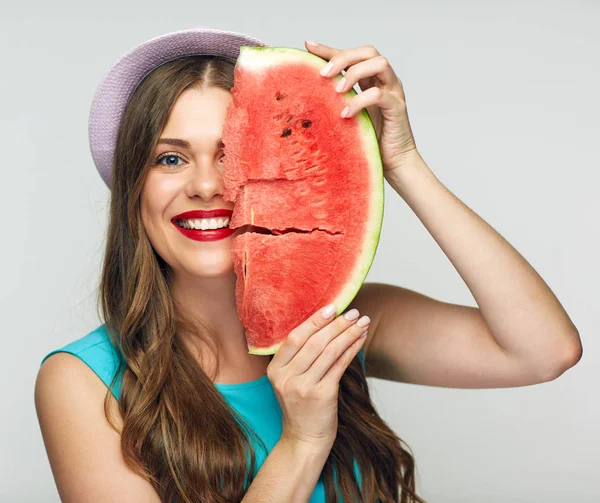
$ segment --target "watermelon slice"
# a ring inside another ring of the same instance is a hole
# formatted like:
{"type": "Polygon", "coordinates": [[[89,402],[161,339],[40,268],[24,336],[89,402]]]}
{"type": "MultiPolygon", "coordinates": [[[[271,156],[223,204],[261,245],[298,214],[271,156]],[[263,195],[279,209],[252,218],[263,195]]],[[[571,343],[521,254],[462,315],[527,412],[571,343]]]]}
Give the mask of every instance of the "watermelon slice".
{"type": "Polygon", "coordinates": [[[335,85],[342,76],[322,77],[319,73],[326,61],[304,50],[282,47],[242,46],[234,71],[233,101],[228,110],[223,131],[224,155],[224,200],[236,203],[229,226],[236,231],[232,238],[232,257],[236,279],[235,295],[239,318],[245,328],[249,354],[264,355],[275,354],[292,329],[303,322],[322,306],[334,302],[338,315],[349,305],[363,283],[372,263],[380,237],[384,203],[384,181],[380,151],[372,123],[365,109],[352,118],[341,118],[340,113],[348,99],[357,94],[353,89],[344,94],[335,92],[335,85]]]}

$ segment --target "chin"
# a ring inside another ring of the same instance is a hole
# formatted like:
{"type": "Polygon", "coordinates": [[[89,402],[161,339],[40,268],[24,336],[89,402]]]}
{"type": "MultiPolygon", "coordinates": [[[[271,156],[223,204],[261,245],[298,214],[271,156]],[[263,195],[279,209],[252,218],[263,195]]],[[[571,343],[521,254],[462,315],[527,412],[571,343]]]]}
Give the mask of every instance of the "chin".
{"type": "Polygon", "coordinates": [[[234,270],[232,261],[228,263],[216,264],[197,264],[193,267],[189,268],[185,268],[185,272],[190,275],[198,277],[209,278],[226,277],[232,275],[234,270]]]}

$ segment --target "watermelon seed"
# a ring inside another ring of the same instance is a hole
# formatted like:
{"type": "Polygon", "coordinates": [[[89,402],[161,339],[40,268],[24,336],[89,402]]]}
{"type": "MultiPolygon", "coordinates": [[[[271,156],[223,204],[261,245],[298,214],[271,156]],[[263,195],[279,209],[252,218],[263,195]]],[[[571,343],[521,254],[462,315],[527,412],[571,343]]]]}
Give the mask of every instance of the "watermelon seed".
{"type": "Polygon", "coordinates": [[[290,115],[286,121],[288,123],[292,120],[294,116],[292,115],[290,115]]]}
{"type": "Polygon", "coordinates": [[[312,124],[313,123],[309,120],[306,120],[302,122],[302,127],[306,128],[311,126],[312,124]]]}
{"type": "Polygon", "coordinates": [[[292,132],[293,131],[289,128],[286,128],[281,136],[281,137],[285,137],[289,136],[292,132]]]}
{"type": "Polygon", "coordinates": [[[286,95],[285,95],[278,91],[276,95],[276,100],[279,101],[284,98],[288,96],[286,95]]]}

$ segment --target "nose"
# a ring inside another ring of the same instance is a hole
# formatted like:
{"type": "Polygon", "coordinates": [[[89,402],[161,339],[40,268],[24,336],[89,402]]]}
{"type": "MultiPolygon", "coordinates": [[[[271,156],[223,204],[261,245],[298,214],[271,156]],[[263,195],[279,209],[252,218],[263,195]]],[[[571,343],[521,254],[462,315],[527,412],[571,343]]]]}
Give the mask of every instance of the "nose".
{"type": "Polygon", "coordinates": [[[223,168],[221,163],[217,160],[209,159],[211,160],[202,160],[194,164],[191,169],[187,170],[187,177],[185,185],[185,193],[189,198],[199,197],[207,201],[212,200],[217,195],[221,195],[224,189],[223,180],[223,168]]]}

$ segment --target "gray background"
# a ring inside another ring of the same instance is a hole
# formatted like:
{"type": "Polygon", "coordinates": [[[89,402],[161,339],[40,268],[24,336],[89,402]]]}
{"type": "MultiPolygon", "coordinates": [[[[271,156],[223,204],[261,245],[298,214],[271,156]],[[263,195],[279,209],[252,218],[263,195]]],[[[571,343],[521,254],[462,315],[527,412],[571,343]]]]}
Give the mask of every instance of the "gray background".
{"type": "MultiPolygon", "coordinates": [[[[97,84],[114,60],[139,43],[163,33],[202,25],[248,33],[275,45],[300,47],[307,38],[342,49],[372,44],[388,58],[403,83],[417,145],[426,162],[444,184],[507,239],[545,279],[578,327],[584,344],[583,360],[555,381],[522,388],[479,390],[446,389],[369,379],[373,397],[382,416],[415,453],[419,493],[431,502],[600,502],[598,480],[600,437],[598,313],[599,309],[599,107],[600,10],[599,3],[578,1],[501,2],[429,1],[311,2],[163,2],[147,1],[68,4],[64,2],[1,8],[0,53],[1,60],[0,101],[2,247],[2,380],[0,500],[15,502],[56,502],[58,498],[34,410],[33,395],[35,377],[44,354],[88,333],[98,325],[94,303],[104,238],[109,193],[95,169],[88,149],[87,126],[89,107],[97,84]]],[[[380,245],[367,281],[382,281],[410,288],[447,302],[477,305],[460,276],[406,203],[386,184],[385,220],[380,245]]]]}

